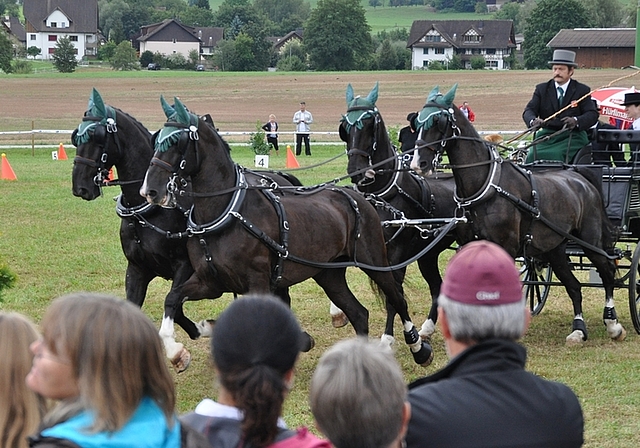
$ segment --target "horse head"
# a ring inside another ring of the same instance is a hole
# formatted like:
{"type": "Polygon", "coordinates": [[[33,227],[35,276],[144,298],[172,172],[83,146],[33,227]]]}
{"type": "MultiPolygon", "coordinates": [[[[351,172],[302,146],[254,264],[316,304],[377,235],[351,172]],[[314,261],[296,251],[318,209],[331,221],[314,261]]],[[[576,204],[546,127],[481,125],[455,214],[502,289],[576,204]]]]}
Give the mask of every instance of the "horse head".
{"type": "Polygon", "coordinates": [[[457,83],[444,96],[439,90],[439,86],[434,87],[427,97],[426,102],[416,119],[416,127],[419,133],[413,158],[411,168],[419,173],[430,173],[436,164],[439,157],[444,150],[449,139],[458,134],[457,120],[461,114],[453,102],[457,88],[457,83]]]}
{"type": "Polygon", "coordinates": [[[355,96],[351,84],[348,85],[346,93],[347,112],[342,116],[339,127],[339,133],[341,140],[347,144],[348,163],[347,170],[353,183],[359,186],[365,186],[373,182],[375,177],[375,171],[367,168],[372,167],[372,162],[377,145],[384,139],[389,140],[384,123],[375,104],[378,97],[378,82],[365,98],[355,96]]]}
{"type": "Polygon", "coordinates": [[[118,156],[119,149],[117,141],[113,146],[109,144],[108,135],[117,133],[116,113],[115,109],[105,105],[98,91],[94,88],[88,102],[88,107],[80,124],[72,133],[71,141],[77,148],[72,175],[72,188],[73,194],[86,200],[92,200],[101,195],[101,188],[104,182],[108,177],[109,170],[115,163],[118,156]]]}
{"type": "Polygon", "coordinates": [[[178,98],[174,98],[175,104],[170,106],[162,96],[161,103],[168,121],[153,137],[155,151],[141,188],[140,193],[148,202],[168,208],[175,207],[176,203],[176,193],[181,188],[185,188],[187,184],[186,178],[196,173],[199,168],[200,163],[197,143],[200,137],[200,131],[212,132],[212,127],[203,121],[201,126],[199,117],[189,111],[178,98]]]}

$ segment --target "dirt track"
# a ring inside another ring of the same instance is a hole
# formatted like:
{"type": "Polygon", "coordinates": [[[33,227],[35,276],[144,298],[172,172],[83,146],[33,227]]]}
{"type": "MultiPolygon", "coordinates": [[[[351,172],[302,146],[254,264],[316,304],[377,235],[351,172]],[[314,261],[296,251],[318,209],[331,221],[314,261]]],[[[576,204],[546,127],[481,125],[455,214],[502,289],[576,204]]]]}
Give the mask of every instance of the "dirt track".
{"type": "MultiPolygon", "coordinates": [[[[480,130],[524,130],[520,116],[536,84],[549,79],[550,71],[540,71],[382,72],[290,73],[229,74],[225,73],[186,73],[181,78],[170,73],[146,72],[131,75],[98,73],[95,78],[87,78],[72,74],[64,77],[0,77],[0,131],[31,129],[33,120],[35,129],[73,129],[78,125],[85,110],[91,89],[96,87],[107,103],[133,115],[151,130],[159,129],[165,120],[159,101],[160,94],[171,100],[176,95],[193,111],[201,114],[210,113],[222,131],[253,131],[257,120],[266,122],[270,113],[276,114],[282,131],[293,131],[291,120],[300,100],[305,100],[314,117],[313,131],[335,131],[341,115],[346,110],[345,91],[348,83],[352,83],[356,95],[367,95],[376,82],[380,81],[378,106],[387,126],[404,126],[407,113],[421,108],[430,90],[437,84],[445,91],[455,83],[459,84],[455,103],[467,100],[477,116],[475,126],[480,130]]],[[[629,70],[578,70],[574,78],[595,89],[606,85],[617,78],[634,73],[629,70]]],[[[640,84],[640,77],[633,77],[614,84],[621,86],[640,84]]]]}

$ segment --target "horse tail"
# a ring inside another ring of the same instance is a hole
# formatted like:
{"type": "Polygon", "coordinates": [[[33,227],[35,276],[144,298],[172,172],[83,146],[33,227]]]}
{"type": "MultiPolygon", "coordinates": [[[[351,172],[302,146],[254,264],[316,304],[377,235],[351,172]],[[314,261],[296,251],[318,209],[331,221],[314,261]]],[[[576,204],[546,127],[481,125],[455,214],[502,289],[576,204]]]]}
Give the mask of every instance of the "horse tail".
{"type": "Polygon", "coordinates": [[[380,306],[384,306],[386,303],[386,296],[382,290],[379,285],[376,284],[373,280],[374,279],[369,278],[370,287],[377,299],[377,301],[380,306]]]}

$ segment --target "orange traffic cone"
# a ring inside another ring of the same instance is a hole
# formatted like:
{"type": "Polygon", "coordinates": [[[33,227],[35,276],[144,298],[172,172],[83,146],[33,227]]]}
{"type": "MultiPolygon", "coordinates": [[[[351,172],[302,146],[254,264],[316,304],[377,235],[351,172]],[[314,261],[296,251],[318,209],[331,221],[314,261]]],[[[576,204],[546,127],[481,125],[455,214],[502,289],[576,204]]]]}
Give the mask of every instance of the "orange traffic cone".
{"type": "Polygon", "coordinates": [[[299,168],[300,166],[294,154],[291,149],[291,146],[287,145],[287,151],[286,168],[299,168]]]}
{"type": "Polygon", "coordinates": [[[63,143],[60,143],[59,145],[58,156],[58,160],[67,160],[68,158],[65,151],[63,143]]]}
{"type": "Polygon", "coordinates": [[[2,153],[1,157],[2,159],[1,169],[0,174],[0,179],[7,180],[17,180],[17,178],[13,170],[6,157],[6,153],[2,153]]]}

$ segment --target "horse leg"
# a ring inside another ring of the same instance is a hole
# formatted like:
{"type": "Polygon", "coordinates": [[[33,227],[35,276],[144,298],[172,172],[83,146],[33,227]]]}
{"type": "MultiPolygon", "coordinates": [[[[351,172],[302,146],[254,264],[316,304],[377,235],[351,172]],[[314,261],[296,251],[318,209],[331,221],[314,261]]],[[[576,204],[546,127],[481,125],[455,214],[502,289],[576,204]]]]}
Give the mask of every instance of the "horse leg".
{"type": "Polygon", "coordinates": [[[321,271],[313,277],[316,282],[324,291],[331,301],[341,309],[346,315],[357,335],[362,336],[368,335],[368,311],[357,299],[350,290],[346,281],[346,268],[328,269],[321,271]]]}
{"type": "Polygon", "coordinates": [[[409,347],[415,362],[425,367],[431,364],[434,355],[431,345],[427,342],[421,339],[415,326],[412,322],[409,315],[406,301],[403,295],[398,291],[397,285],[391,272],[375,271],[363,269],[366,274],[371,278],[385,295],[387,300],[401,319],[404,331],[405,342],[409,347]]]}
{"type": "Polygon", "coordinates": [[[345,313],[337,306],[330,300],[330,314],[332,321],[332,326],[335,328],[340,328],[348,324],[349,321],[345,313]]]}
{"type": "Polygon", "coordinates": [[[165,314],[163,317],[159,333],[163,343],[167,357],[169,358],[177,373],[180,373],[187,369],[191,360],[191,356],[188,350],[180,343],[175,340],[174,323],[174,318],[165,314]]]}
{"type": "Polygon", "coordinates": [[[623,341],[626,337],[627,332],[624,328],[618,321],[613,297],[615,277],[616,268],[614,263],[610,260],[603,256],[585,251],[596,268],[602,280],[605,291],[605,304],[603,312],[603,322],[610,338],[616,341],[623,341]]]}
{"type": "Polygon", "coordinates": [[[180,286],[193,275],[193,269],[190,262],[186,261],[174,267],[173,272],[173,281],[171,289],[165,299],[165,316],[169,316],[173,315],[175,321],[188,335],[193,340],[197,339],[202,336],[207,337],[211,336],[214,320],[210,319],[204,319],[197,323],[193,322],[184,314],[183,305],[180,295],[180,286]]]}
{"type": "Polygon", "coordinates": [[[141,308],[145,299],[149,283],[155,278],[155,274],[152,273],[131,262],[128,262],[125,278],[125,285],[126,299],[141,308]]]}
{"type": "Polygon", "coordinates": [[[566,338],[566,345],[581,344],[588,339],[588,335],[586,325],[584,321],[582,309],[582,300],[581,287],[580,283],[572,273],[567,257],[565,249],[566,245],[562,244],[545,255],[545,261],[548,261],[554,273],[565,288],[572,301],[574,314],[572,326],[572,331],[566,338]]]}
{"type": "MultiPolygon", "coordinates": [[[[285,287],[279,287],[274,290],[273,294],[280,298],[290,309],[291,303],[291,297],[289,293],[289,288],[285,287]]],[[[311,350],[315,346],[315,342],[314,338],[305,331],[302,331],[302,335],[303,339],[302,345],[300,349],[303,352],[307,352],[311,350]]]]}
{"type": "MultiPolygon", "coordinates": [[[[391,347],[395,343],[394,330],[394,321],[396,314],[396,310],[391,304],[390,300],[385,295],[385,303],[386,317],[384,333],[381,338],[381,343],[382,343],[391,347]]],[[[406,268],[402,268],[392,272],[396,285],[402,296],[404,296],[403,283],[406,272],[406,268]]],[[[375,288],[375,283],[370,278],[372,289],[375,288]]]]}
{"type": "Polygon", "coordinates": [[[437,321],[437,310],[438,304],[437,299],[439,295],[442,282],[442,278],[440,274],[438,263],[438,254],[434,255],[428,254],[418,260],[418,266],[423,277],[429,286],[432,301],[428,316],[422,325],[419,334],[422,339],[430,339],[436,329],[435,325],[437,321]]]}

